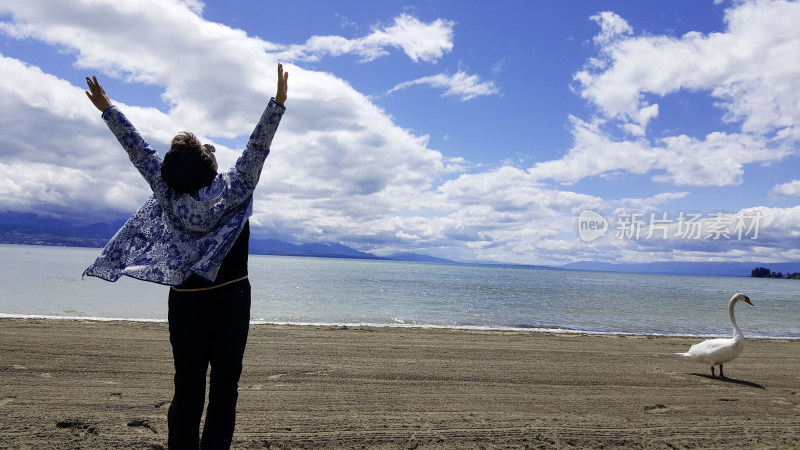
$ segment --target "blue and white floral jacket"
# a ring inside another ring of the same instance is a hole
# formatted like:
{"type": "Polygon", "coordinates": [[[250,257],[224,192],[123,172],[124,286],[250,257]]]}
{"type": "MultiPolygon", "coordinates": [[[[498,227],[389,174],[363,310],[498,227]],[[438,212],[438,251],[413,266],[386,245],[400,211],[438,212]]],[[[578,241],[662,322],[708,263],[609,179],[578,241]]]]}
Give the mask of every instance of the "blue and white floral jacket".
{"type": "Polygon", "coordinates": [[[217,175],[212,184],[193,194],[179,194],[168,187],[161,177],[162,158],[151,148],[120,110],[114,106],[103,112],[102,117],[128,154],[130,159],[151,187],[153,194],[133,215],[108,243],[96,260],[83,274],[115,282],[123,275],[160,284],[176,286],[193,274],[213,282],[224,258],[252,213],[253,193],[258,181],[273,138],[285,110],[272,99],[254,129],[241,156],[229,171],[217,175]]]}

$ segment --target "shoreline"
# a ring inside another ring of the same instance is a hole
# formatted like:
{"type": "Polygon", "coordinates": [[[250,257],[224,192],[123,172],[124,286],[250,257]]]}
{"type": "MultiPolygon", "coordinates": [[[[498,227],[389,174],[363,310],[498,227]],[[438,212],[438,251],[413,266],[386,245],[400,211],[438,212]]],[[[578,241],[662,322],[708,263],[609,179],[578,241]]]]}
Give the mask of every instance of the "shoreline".
{"type": "MultiPolygon", "coordinates": [[[[573,335],[604,336],[655,337],[701,339],[730,337],[730,333],[719,334],[665,333],[640,333],[634,332],[581,330],[562,328],[530,327],[498,327],[459,325],[455,326],[441,325],[395,323],[378,324],[370,323],[328,323],[274,322],[259,320],[250,320],[250,327],[264,325],[273,326],[306,327],[375,328],[422,329],[441,330],[492,332],[560,334],[573,335]]],[[[88,316],[67,316],[0,313],[0,321],[7,320],[41,320],[116,323],[167,323],[167,319],[127,318],[112,318],[88,316]]],[[[745,339],[752,340],[800,341],[800,336],[775,336],[751,335],[747,334],[745,339]]]]}
{"type": "MultiPolygon", "coordinates": [[[[694,338],[616,335],[557,334],[397,327],[346,327],[275,325],[252,325],[245,355],[233,448],[501,448],[529,446],[551,448],[723,448],[795,448],[800,445],[799,341],[749,339],[744,354],[724,367],[728,379],[711,378],[709,367],[672,355],[695,342],[694,338]]],[[[166,448],[166,413],[172,393],[172,361],[166,322],[90,322],[74,320],[0,319],[0,415],[0,442],[12,448],[166,448]]]]}

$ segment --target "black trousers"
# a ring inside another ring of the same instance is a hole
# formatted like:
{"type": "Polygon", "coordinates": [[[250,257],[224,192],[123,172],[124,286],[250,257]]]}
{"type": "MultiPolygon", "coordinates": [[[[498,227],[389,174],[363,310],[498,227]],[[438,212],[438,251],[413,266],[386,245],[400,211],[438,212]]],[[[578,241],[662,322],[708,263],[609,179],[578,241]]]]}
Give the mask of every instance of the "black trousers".
{"type": "Polygon", "coordinates": [[[182,292],[170,289],[168,319],[175,370],[173,399],[168,412],[168,448],[214,449],[230,447],[234,430],[239,379],[242,371],[242,362],[247,339],[250,315],[251,293],[249,281],[245,280],[207,291],[182,292]],[[205,402],[206,374],[210,363],[211,369],[209,380],[209,399],[201,441],[199,429],[205,402]]]}

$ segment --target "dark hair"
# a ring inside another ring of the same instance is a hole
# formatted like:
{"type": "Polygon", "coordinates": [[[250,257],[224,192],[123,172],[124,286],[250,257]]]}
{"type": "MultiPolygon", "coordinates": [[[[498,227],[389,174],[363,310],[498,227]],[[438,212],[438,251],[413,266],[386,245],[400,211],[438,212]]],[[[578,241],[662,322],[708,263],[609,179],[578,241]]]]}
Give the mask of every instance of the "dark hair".
{"type": "Polygon", "coordinates": [[[208,163],[210,167],[213,167],[213,161],[206,151],[204,151],[204,147],[199,140],[192,132],[183,131],[174,137],[171,143],[171,149],[175,149],[187,152],[190,154],[199,156],[208,163]]]}
{"type": "Polygon", "coordinates": [[[212,183],[216,175],[213,161],[194,134],[187,132],[181,132],[172,139],[171,148],[164,158],[161,169],[161,176],[169,187],[180,193],[192,193],[212,183]]]}

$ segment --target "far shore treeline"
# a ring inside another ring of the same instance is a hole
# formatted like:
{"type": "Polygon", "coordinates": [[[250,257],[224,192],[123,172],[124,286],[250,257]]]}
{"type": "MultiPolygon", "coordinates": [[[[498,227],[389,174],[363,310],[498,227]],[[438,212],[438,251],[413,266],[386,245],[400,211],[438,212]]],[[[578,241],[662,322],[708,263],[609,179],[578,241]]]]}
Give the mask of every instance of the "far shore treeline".
{"type": "Polygon", "coordinates": [[[795,279],[800,279],[800,273],[796,272],[791,274],[788,272],[784,273],[776,272],[771,272],[770,269],[763,267],[759,267],[751,270],[751,277],[764,278],[772,278],[795,279]]]}

